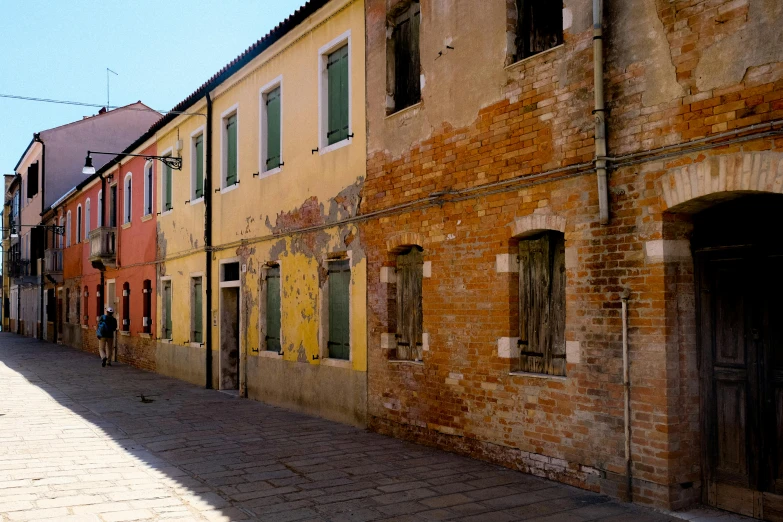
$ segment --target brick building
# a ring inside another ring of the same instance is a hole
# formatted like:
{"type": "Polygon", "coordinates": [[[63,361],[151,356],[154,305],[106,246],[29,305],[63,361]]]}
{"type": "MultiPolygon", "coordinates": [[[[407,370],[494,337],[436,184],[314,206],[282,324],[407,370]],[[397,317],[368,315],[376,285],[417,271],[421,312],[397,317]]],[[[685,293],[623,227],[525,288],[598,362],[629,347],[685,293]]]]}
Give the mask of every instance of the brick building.
{"type": "Polygon", "coordinates": [[[778,228],[783,188],[783,48],[771,22],[783,16],[783,3],[758,0],[608,2],[594,33],[593,1],[564,0],[562,11],[531,2],[366,1],[368,160],[362,196],[360,235],[368,258],[368,424],[377,431],[437,446],[633,501],[676,509],[700,501],[775,521],[783,515],[783,378],[783,337],[773,318],[781,309],[770,296],[781,288],[778,228]]]}

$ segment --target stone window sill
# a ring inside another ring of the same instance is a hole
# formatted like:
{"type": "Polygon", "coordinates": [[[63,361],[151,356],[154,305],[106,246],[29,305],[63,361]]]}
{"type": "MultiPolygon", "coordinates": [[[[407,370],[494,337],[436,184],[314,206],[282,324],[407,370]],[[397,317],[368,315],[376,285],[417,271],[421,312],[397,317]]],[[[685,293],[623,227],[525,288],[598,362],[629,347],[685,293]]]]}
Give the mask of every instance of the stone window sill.
{"type": "Polygon", "coordinates": [[[124,223],[121,228],[123,229],[127,229],[131,227],[131,222],[126,222],[128,223],[124,223]]]}
{"type": "Polygon", "coordinates": [[[143,332],[138,335],[142,338],[146,338],[149,339],[151,338],[151,334],[149,333],[143,333],[143,332]]]}
{"type": "Polygon", "coordinates": [[[130,332],[128,331],[121,331],[119,332],[121,336],[130,336],[130,332]]]}
{"type": "Polygon", "coordinates": [[[504,67],[505,70],[508,70],[516,68],[523,64],[536,58],[539,58],[564,47],[564,43],[556,46],[528,57],[523,58],[504,67]]]}
{"type": "Polygon", "coordinates": [[[418,366],[423,366],[425,362],[421,361],[405,360],[392,359],[389,359],[388,362],[392,364],[400,364],[404,365],[406,364],[418,366]]]}
{"type": "Polygon", "coordinates": [[[282,359],[283,357],[284,356],[275,351],[265,350],[261,350],[258,354],[259,357],[275,359],[282,359]]]}
{"type": "Polygon", "coordinates": [[[338,367],[350,369],[352,368],[352,361],[348,360],[329,358],[328,357],[321,359],[321,365],[334,367],[338,367]]]}
{"type": "Polygon", "coordinates": [[[144,222],[151,220],[153,216],[152,214],[148,214],[146,215],[141,217],[141,221],[144,222]]]}
{"type": "Polygon", "coordinates": [[[203,343],[195,342],[192,342],[188,343],[188,345],[193,348],[200,348],[205,344],[203,343]]]}
{"type": "Polygon", "coordinates": [[[404,108],[388,114],[384,117],[387,119],[393,118],[404,114],[409,112],[413,112],[417,109],[421,108],[423,102],[419,101],[419,102],[404,108]]]}
{"type": "Polygon", "coordinates": [[[548,380],[567,381],[567,376],[558,376],[546,374],[533,373],[527,372],[517,371],[515,372],[513,371],[508,374],[512,376],[528,377],[537,379],[548,380]]]}

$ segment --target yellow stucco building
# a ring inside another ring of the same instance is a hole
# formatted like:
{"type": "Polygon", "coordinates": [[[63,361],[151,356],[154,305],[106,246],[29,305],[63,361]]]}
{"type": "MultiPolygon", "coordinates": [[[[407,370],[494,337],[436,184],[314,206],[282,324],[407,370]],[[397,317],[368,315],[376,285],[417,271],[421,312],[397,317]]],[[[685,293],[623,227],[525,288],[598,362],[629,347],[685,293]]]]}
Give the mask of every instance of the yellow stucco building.
{"type": "Polygon", "coordinates": [[[357,425],[365,424],[367,379],[366,260],[354,219],[357,214],[366,169],[364,9],[363,0],[321,0],[308,3],[197,90],[156,127],[157,154],[182,156],[182,171],[163,171],[157,189],[159,278],[157,288],[158,343],[156,357],[158,372],[271,403],[357,425]]]}

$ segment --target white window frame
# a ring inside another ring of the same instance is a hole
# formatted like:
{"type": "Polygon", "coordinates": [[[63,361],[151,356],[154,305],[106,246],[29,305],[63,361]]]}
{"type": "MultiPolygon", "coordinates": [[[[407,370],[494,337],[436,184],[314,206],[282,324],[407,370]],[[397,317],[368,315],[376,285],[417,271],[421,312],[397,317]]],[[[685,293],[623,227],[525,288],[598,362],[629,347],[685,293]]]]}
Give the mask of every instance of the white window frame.
{"type": "MultiPolygon", "coordinates": [[[[190,134],[190,161],[191,165],[190,170],[191,185],[190,194],[190,205],[204,201],[204,196],[196,198],[196,180],[197,172],[196,152],[195,141],[201,135],[202,137],[204,159],[203,164],[206,171],[206,141],[205,126],[200,126],[190,134]]],[[[206,188],[204,183],[203,187],[206,188]]],[[[205,171],[203,174],[205,177],[205,171]]]]}
{"type": "Polygon", "coordinates": [[[319,338],[319,351],[322,364],[333,366],[337,366],[351,368],[353,360],[354,336],[352,335],[353,323],[353,300],[352,296],[354,281],[354,267],[352,257],[352,251],[348,250],[344,256],[324,260],[322,266],[326,271],[327,276],[326,281],[320,291],[319,338]],[[341,261],[349,261],[350,275],[350,281],[348,289],[349,311],[348,309],[349,321],[349,359],[340,359],[330,358],[328,346],[329,336],[329,288],[328,265],[330,262],[341,261]]]}
{"type": "Polygon", "coordinates": [[[281,75],[259,89],[259,120],[260,124],[259,133],[259,178],[264,178],[278,173],[282,170],[283,162],[283,98],[283,76],[281,75]],[[268,153],[266,135],[267,122],[266,97],[269,93],[279,87],[280,93],[280,166],[266,170],[266,158],[268,153]]]}
{"type": "MultiPolygon", "coordinates": [[[[161,168],[159,177],[159,187],[160,191],[159,204],[159,215],[162,216],[170,214],[173,210],[174,204],[173,198],[174,190],[174,169],[172,169],[172,196],[171,200],[172,204],[172,208],[169,210],[164,210],[165,198],[164,190],[165,192],[165,170],[161,168]]],[[[173,156],[173,147],[169,147],[162,152],[159,156],[173,156]]]]}
{"type": "Polygon", "coordinates": [[[132,178],[132,173],[128,172],[124,178],[123,183],[123,225],[130,224],[132,221],[132,191],[133,187],[132,178]],[[130,183],[130,191],[129,188],[129,181],[130,183]]]}
{"type": "Polygon", "coordinates": [[[320,48],[318,52],[318,102],[319,156],[351,144],[353,140],[349,137],[339,142],[329,145],[327,140],[328,124],[328,95],[327,91],[328,85],[327,69],[328,55],[347,43],[348,49],[348,135],[353,134],[352,117],[353,94],[352,75],[352,51],[351,30],[348,30],[320,48]]]}
{"type": "Polygon", "coordinates": [[[103,191],[102,189],[98,191],[98,197],[97,222],[97,228],[103,227],[103,191]]]}
{"type": "Polygon", "coordinates": [[[81,203],[77,205],[76,226],[76,239],[75,244],[81,243],[83,239],[82,237],[83,215],[82,205],[81,203]]]}
{"type": "Polygon", "coordinates": [[[85,241],[89,239],[89,235],[91,228],[91,222],[90,224],[91,216],[91,198],[87,198],[85,202],[84,219],[84,239],[85,241]]]}
{"type": "Polygon", "coordinates": [[[220,122],[221,150],[221,159],[220,194],[226,193],[238,188],[240,180],[240,146],[239,148],[240,138],[238,108],[239,104],[236,103],[221,114],[220,122]],[[226,120],[233,115],[236,115],[237,137],[237,182],[230,187],[226,186],[227,164],[227,141],[226,120]]]}
{"type": "Polygon", "coordinates": [[[154,211],[153,203],[154,199],[152,192],[154,191],[154,185],[148,182],[148,178],[152,177],[154,183],[154,171],[153,160],[148,160],[144,166],[144,202],[143,217],[151,216],[154,211]],[[148,208],[150,212],[147,212],[148,208]]]}
{"type": "Polygon", "coordinates": [[[65,231],[66,235],[66,248],[71,246],[72,234],[72,214],[71,210],[67,210],[66,227],[65,231]]]}

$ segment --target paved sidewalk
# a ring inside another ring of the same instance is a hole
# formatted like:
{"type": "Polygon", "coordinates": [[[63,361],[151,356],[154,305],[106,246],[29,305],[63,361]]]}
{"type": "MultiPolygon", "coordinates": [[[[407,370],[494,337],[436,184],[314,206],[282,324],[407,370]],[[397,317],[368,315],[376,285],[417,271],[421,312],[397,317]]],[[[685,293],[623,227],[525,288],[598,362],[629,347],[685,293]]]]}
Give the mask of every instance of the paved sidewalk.
{"type": "Polygon", "coordinates": [[[49,519],[58,521],[193,520],[319,520],[352,521],[387,520],[467,520],[484,521],[541,520],[562,521],[604,520],[642,522],[674,519],[662,514],[492,465],[247,400],[243,400],[122,365],[101,369],[99,358],[78,351],[9,334],[0,335],[0,521],[49,519]]]}

